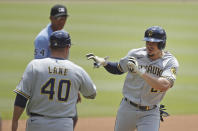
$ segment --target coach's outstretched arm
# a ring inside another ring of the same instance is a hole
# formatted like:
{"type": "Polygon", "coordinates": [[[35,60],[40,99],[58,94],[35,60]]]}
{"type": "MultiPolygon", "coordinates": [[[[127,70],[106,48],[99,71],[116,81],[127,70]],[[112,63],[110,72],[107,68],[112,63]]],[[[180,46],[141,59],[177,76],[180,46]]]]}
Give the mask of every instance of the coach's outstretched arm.
{"type": "Polygon", "coordinates": [[[113,74],[117,74],[119,75],[124,73],[121,68],[118,62],[109,62],[107,61],[108,57],[103,58],[96,56],[92,53],[87,54],[86,56],[88,60],[93,59],[94,61],[94,68],[100,68],[98,67],[103,66],[108,72],[113,74]]]}
{"type": "Polygon", "coordinates": [[[80,88],[79,90],[85,98],[90,99],[95,99],[95,98],[97,94],[96,87],[92,80],[86,71],[82,69],[79,73],[81,74],[81,80],[80,78],[81,82],[80,88]]]}

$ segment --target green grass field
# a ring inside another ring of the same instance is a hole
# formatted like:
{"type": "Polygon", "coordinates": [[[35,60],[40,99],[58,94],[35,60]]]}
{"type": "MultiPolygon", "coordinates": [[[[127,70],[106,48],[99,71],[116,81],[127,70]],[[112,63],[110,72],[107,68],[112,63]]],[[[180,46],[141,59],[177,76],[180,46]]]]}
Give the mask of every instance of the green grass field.
{"type": "MultiPolygon", "coordinates": [[[[168,111],[172,114],[198,114],[198,63],[198,43],[198,2],[65,2],[58,2],[66,5],[70,14],[65,29],[70,32],[73,44],[71,50],[70,59],[84,68],[90,74],[97,87],[98,95],[95,101],[82,99],[82,103],[78,104],[78,112],[80,117],[115,116],[122,96],[122,89],[125,75],[119,76],[108,74],[103,68],[97,69],[92,69],[92,62],[85,59],[85,54],[92,52],[100,56],[110,56],[110,61],[116,61],[125,56],[130,49],[144,46],[143,37],[145,29],[153,25],[159,25],[165,28],[168,37],[166,49],[176,56],[180,64],[179,73],[174,88],[168,91],[166,96],[162,102],[167,105],[168,111]]],[[[49,22],[49,14],[50,8],[57,2],[0,2],[0,78],[0,113],[3,119],[11,119],[15,95],[13,91],[18,83],[28,62],[33,58],[33,43],[34,39],[41,29],[45,27],[49,22]]],[[[27,118],[24,112],[23,118],[27,118]]]]}

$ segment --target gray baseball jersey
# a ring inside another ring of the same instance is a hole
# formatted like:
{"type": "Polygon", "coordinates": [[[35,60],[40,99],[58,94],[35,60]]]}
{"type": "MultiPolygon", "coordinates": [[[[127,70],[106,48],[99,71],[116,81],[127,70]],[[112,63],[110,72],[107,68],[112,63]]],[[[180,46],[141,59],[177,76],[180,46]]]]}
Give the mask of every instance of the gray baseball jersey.
{"type": "Polygon", "coordinates": [[[163,98],[166,92],[161,92],[152,88],[137,74],[129,72],[128,71],[127,62],[128,64],[128,56],[132,56],[135,57],[138,63],[138,69],[145,68],[147,73],[152,76],[157,78],[162,77],[166,77],[173,84],[176,79],[176,75],[178,68],[179,65],[177,60],[176,59],[172,54],[168,52],[164,52],[164,53],[163,57],[154,61],[150,60],[147,56],[146,48],[145,47],[143,48],[136,49],[129,51],[129,52],[126,57],[122,58],[119,63],[123,71],[128,73],[125,80],[123,91],[123,95],[130,100],[134,102],[143,106],[145,106],[158,105],[163,98]]]}
{"type": "Polygon", "coordinates": [[[130,130],[133,131],[136,129],[139,131],[158,131],[160,126],[160,117],[159,106],[156,107],[146,111],[144,111],[131,105],[128,100],[132,101],[134,103],[138,104],[142,106],[146,106],[155,107],[155,105],[159,105],[160,101],[164,98],[165,92],[163,92],[156,90],[149,86],[145,80],[138,75],[139,74],[129,72],[128,69],[127,65],[128,61],[128,56],[132,56],[135,57],[138,63],[138,67],[139,69],[144,68],[146,69],[146,73],[156,78],[163,77],[167,78],[172,84],[172,87],[176,78],[176,74],[178,69],[178,63],[176,59],[173,55],[168,52],[164,52],[164,55],[160,58],[156,60],[153,61],[149,59],[147,55],[146,48],[140,48],[138,49],[130,50],[126,57],[122,58],[119,62],[120,68],[123,72],[128,72],[127,76],[126,77],[123,89],[123,94],[125,98],[122,101],[120,105],[119,109],[117,113],[115,128],[115,131],[126,131],[130,130]]]}
{"type": "Polygon", "coordinates": [[[26,111],[29,116],[31,112],[41,114],[48,117],[61,118],[73,117],[76,113],[76,103],[78,96],[78,91],[80,91],[83,96],[90,96],[96,93],[96,88],[94,84],[89,76],[85,71],[85,70],[68,60],[59,59],[51,58],[47,58],[43,59],[36,59],[31,61],[28,65],[23,75],[22,79],[14,91],[15,92],[20,94],[29,99],[26,111]]]}

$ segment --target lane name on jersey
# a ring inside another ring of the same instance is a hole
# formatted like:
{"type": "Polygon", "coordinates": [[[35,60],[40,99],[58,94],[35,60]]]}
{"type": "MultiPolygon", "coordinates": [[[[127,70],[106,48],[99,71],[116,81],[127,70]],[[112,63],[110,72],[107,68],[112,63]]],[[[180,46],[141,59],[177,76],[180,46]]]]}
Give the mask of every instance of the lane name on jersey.
{"type": "Polygon", "coordinates": [[[68,69],[61,67],[50,67],[49,65],[48,69],[48,73],[51,74],[58,75],[62,75],[66,76],[67,74],[68,69]]]}

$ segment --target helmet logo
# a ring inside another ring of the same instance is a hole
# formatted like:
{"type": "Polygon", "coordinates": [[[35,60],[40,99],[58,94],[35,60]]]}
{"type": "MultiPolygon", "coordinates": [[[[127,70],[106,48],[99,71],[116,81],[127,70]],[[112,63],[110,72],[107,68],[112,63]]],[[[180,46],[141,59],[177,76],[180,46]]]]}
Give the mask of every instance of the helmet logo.
{"type": "Polygon", "coordinates": [[[148,36],[151,37],[153,33],[151,29],[149,32],[148,30],[148,36]]]}

